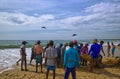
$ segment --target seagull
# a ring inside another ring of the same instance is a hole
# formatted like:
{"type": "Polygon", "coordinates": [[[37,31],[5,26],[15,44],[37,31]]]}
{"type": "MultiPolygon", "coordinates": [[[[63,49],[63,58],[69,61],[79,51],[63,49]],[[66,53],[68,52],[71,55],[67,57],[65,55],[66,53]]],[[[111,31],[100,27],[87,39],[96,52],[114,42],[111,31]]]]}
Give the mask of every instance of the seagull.
{"type": "Polygon", "coordinates": [[[73,34],[72,36],[77,36],[77,34],[73,34]]]}
{"type": "Polygon", "coordinates": [[[43,27],[40,28],[46,29],[47,29],[47,28],[43,26],[43,27]]]}

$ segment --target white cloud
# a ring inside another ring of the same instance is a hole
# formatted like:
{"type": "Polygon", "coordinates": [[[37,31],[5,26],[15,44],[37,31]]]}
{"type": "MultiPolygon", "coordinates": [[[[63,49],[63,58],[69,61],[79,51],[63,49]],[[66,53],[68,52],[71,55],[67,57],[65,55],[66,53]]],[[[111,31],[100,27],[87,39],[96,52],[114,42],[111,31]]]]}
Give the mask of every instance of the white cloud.
{"type": "MultiPolygon", "coordinates": [[[[104,33],[106,33],[105,37],[106,36],[112,31],[113,31],[113,34],[110,35],[118,35],[120,32],[120,6],[119,4],[111,3],[99,3],[101,4],[96,4],[92,6],[88,7],[83,11],[86,14],[84,15],[80,15],[68,17],[66,15],[66,18],[58,19],[56,15],[50,14],[45,14],[41,15],[38,13],[34,13],[34,16],[22,13],[18,13],[0,12],[0,25],[1,27],[0,32],[17,31],[28,31],[28,32],[32,30],[40,30],[41,28],[41,26],[46,26],[48,29],[39,35],[43,36],[42,37],[47,39],[46,35],[48,35],[52,37],[53,38],[62,38],[62,36],[66,37],[67,35],[69,36],[73,33],[77,33],[80,34],[77,38],[81,37],[80,38],[84,37],[88,38],[97,36],[101,37],[100,35],[104,36],[103,32],[104,33]],[[52,30],[54,31],[49,33],[50,30],[52,30]]],[[[29,34],[32,35],[33,35],[34,38],[34,34],[29,34]]],[[[72,37],[67,37],[67,38],[71,38],[72,37]]]]}
{"type": "Polygon", "coordinates": [[[33,16],[29,16],[25,14],[21,13],[12,13],[4,12],[0,12],[0,16],[1,14],[0,19],[1,24],[2,23],[14,25],[17,24],[30,24],[40,22],[46,22],[46,21],[54,19],[54,16],[49,14],[41,15],[37,17],[33,16]]]}
{"type": "Polygon", "coordinates": [[[116,4],[117,3],[98,3],[100,4],[96,4],[92,6],[86,8],[85,11],[85,12],[98,13],[109,13],[113,12],[120,11],[120,3],[116,4]]]}

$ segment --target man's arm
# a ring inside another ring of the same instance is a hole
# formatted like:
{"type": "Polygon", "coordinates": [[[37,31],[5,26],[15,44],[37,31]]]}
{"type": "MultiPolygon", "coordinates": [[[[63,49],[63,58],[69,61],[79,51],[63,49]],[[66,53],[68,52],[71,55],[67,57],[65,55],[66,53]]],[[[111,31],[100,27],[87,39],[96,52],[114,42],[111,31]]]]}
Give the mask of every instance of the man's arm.
{"type": "Polygon", "coordinates": [[[104,56],[105,56],[105,54],[102,46],[101,50],[104,56]]]}
{"type": "Polygon", "coordinates": [[[92,46],[91,46],[89,51],[88,53],[90,56],[90,54],[92,50],[92,46]]]}
{"type": "Polygon", "coordinates": [[[64,57],[64,65],[63,63],[65,69],[66,66],[67,57],[66,53],[68,52],[65,52],[64,57]]]}
{"type": "Polygon", "coordinates": [[[33,48],[34,51],[35,56],[36,54],[36,46],[34,46],[34,50],[33,48]]]}
{"type": "Polygon", "coordinates": [[[77,66],[79,69],[80,65],[80,58],[78,52],[77,54],[77,66]]]}
{"type": "Polygon", "coordinates": [[[26,55],[25,46],[22,46],[20,49],[21,56],[22,55],[26,55]]]}
{"type": "Polygon", "coordinates": [[[47,62],[47,57],[46,52],[45,50],[45,56],[44,54],[45,60],[45,67],[47,62]]]}

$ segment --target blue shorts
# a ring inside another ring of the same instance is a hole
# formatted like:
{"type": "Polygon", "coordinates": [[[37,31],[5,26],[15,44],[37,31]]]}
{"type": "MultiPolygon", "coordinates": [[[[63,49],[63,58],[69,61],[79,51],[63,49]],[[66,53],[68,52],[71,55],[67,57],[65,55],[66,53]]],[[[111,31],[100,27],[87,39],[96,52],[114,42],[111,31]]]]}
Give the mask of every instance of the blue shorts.
{"type": "Polygon", "coordinates": [[[47,64],[46,69],[49,70],[55,70],[56,67],[54,66],[48,66],[47,64]]]}
{"type": "Polygon", "coordinates": [[[111,48],[113,49],[111,50],[114,55],[115,49],[115,48],[111,48]]]}
{"type": "Polygon", "coordinates": [[[98,58],[98,55],[91,55],[91,58],[95,59],[98,58]]]}

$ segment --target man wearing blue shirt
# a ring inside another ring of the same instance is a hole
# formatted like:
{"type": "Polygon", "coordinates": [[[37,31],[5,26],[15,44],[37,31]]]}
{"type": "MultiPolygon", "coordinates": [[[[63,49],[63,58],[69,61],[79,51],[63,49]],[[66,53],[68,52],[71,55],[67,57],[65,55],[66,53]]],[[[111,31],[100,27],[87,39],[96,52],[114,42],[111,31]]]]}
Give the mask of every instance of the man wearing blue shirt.
{"type": "Polygon", "coordinates": [[[93,42],[93,44],[91,45],[89,53],[91,57],[90,64],[90,71],[93,72],[93,67],[97,61],[97,59],[99,55],[101,48],[101,46],[96,42],[98,42],[97,39],[94,39],[93,42]]]}
{"type": "Polygon", "coordinates": [[[80,63],[80,61],[78,51],[73,48],[73,42],[70,42],[69,44],[70,48],[65,52],[64,58],[64,62],[65,72],[64,79],[68,79],[70,72],[72,73],[72,79],[76,79],[76,69],[75,71],[76,67],[79,67],[80,63]]]}

